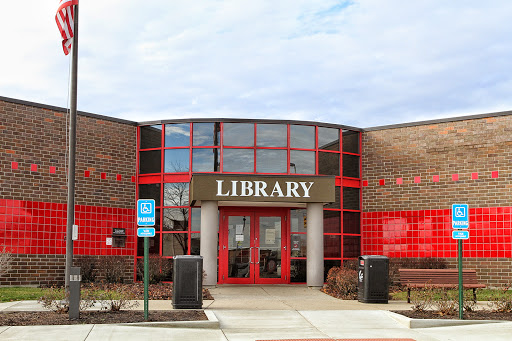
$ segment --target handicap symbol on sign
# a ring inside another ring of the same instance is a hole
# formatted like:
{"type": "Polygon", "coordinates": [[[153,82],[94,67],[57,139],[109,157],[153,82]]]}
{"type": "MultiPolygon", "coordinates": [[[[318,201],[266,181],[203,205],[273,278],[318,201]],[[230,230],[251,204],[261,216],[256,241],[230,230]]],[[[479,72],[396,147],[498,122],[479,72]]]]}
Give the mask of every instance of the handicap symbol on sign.
{"type": "Polygon", "coordinates": [[[466,216],[466,212],[465,207],[455,207],[455,217],[464,218],[466,216]]]}
{"type": "Polygon", "coordinates": [[[150,214],[152,211],[151,206],[153,206],[149,203],[141,203],[141,212],[145,214],[150,214]]]}

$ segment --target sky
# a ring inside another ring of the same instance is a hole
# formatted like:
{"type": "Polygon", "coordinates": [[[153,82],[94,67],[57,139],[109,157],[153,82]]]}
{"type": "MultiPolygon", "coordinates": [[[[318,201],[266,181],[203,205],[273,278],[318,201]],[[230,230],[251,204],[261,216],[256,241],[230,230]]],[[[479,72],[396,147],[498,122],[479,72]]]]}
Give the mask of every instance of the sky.
{"type": "MultiPolygon", "coordinates": [[[[391,124],[512,110],[512,1],[504,0],[384,0],[347,1],[343,0],[197,0],[193,1],[163,0],[82,0],[79,9],[78,110],[140,122],[180,118],[262,118],[327,122],[363,128],[391,124]]],[[[26,0],[22,1],[2,1],[0,8],[1,51],[0,56],[0,96],[62,107],[68,107],[70,57],[64,55],[55,19],[58,0],[26,0]]]]}

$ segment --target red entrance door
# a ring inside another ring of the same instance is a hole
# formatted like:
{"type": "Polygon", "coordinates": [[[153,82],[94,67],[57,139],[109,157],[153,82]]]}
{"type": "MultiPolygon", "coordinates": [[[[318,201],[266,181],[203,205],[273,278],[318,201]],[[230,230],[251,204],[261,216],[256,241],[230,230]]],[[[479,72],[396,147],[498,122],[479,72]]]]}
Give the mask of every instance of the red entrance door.
{"type": "Polygon", "coordinates": [[[251,284],[280,284],[289,282],[288,239],[287,210],[278,209],[245,210],[239,209],[226,209],[221,212],[220,248],[219,257],[219,283],[251,284]]]}

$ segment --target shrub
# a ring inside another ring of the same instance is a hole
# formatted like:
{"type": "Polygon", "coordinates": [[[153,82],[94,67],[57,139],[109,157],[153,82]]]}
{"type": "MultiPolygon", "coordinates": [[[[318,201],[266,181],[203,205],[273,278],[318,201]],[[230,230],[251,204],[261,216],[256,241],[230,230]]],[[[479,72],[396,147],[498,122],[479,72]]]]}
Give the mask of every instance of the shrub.
{"type": "Polygon", "coordinates": [[[510,285],[506,286],[502,286],[501,290],[495,290],[491,296],[489,300],[488,305],[492,311],[497,312],[504,312],[508,313],[512,312],[512,296],[509,292],[510,285]]]}
{"type": "Polygon", "coordinates": [[[6,247],[4,247],[0,249],[0,276],[4,275],[5,274],[11,269],[12,261],[12,255],[7,251],[6,247]]]}
{"type": "Polygon", "coordinates": [[[327,277],[326,283],[324,286],[323,291],[328,294],[337,298],[344,299],[357,299],[358,286],[358,282],[357,271],[351,269],[336,267],[332,267],[329,271],[327,277]]]}
{"type": "Polygon", "coordinates": [[[99,271],[105,276],[105,281],[109,283],[124,283],[124,277],[126,269],[126,262],[124,257],[120,256],[104,256],[99,259],[98,267],[99,271]]]}
{"type": "Polygon", "coordinates": [[[114,286],[109,289],[96,293],[97,300],[101,305],[101,310],[119,311],[122,309],[127,309],[136,307],[140,306],[138,302],[132,300],[136,300],[135,294],[125,289],[126,287],[121,286],[117,287],[114,286]]]}
{"type": "Polygon", "coordinates": [[[89,256],[83,256],[77,260],[77,266],[81,267],[80,271],[82,276],[82,283],[92,283],[96,281],[97,269],[97,259],[93,257],[89,256]]]}
{"type": "MultiPolygon", "coordinates": [[[[69,310],[69,293],[63,288],[52,287],[44,289],[43,296],[38,299],[38,303],[42,304],[45,309],[48,309],[58,313],[67,313],[69,310]]],[[[92,307],[95,302],[94,295],[92,291],[85,289],[81,289],[81,297],[79,307],[79,311],[83,311],[88,308],[92,307]]]]}
{"type": "Polygon", "coordinates": [[[453,315],[457,314],[458,310],[458,292],[451,290],[444,289],[440,288],[433,289],[433,294],[432,307],[438,314],[442,316],[449,315],[453,315]]]}
{"type": "Polygon", "coordinates": [[[422,312],[427,310],[431,308],[434,295],[433,292],[434,288],[428,286],[421,290],[415,290],[411,291],[410,297],[413,311],[417,311],[422,312]]]}
{"type": "MultiPolygon", "coordinates": [[[[158,255],[150,254],[148,262],[148,266],[149,284],[155,284],[169,278],[172,272],[172,259],[162,257],[158,255]]],[[[137,261],[137,279],[142,281],[144,277],[144,263],[142,258],[137,261]]]]}

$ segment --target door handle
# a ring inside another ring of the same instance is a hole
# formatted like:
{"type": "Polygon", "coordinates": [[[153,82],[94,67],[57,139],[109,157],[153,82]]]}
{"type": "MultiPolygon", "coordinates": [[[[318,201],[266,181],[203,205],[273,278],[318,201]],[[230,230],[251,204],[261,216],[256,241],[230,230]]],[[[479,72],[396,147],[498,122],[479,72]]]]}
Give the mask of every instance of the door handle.
{"type": "Polygon", "coordinates": [[[258,262],[257,260],[256,264],[260,264],[260,260],[259,262],[260,258],[260,248],[258,247],[256,247],[258,251],[257,258],[258,262]]]}

